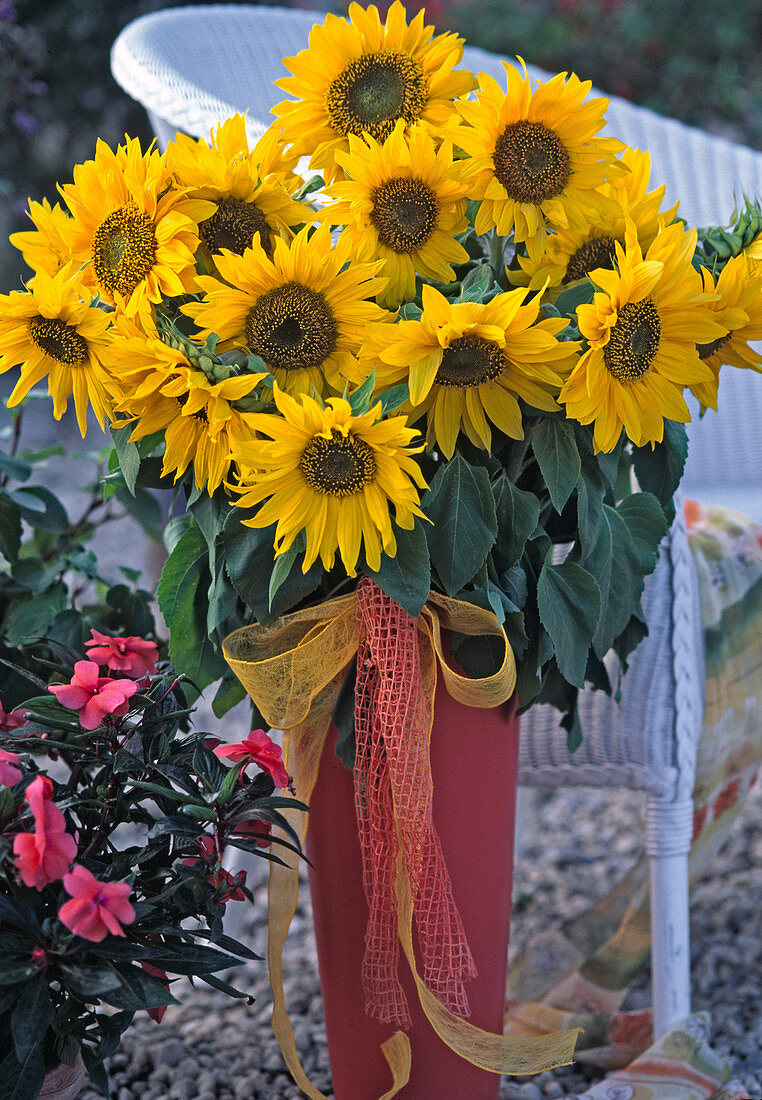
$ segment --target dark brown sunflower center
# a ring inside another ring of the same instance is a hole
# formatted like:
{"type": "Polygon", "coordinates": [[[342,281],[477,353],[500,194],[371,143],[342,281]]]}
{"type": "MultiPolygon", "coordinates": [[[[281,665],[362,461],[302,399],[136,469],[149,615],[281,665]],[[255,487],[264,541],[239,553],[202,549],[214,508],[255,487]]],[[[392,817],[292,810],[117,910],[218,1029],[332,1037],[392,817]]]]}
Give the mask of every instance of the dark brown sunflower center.
{"type": "Polygon", "coordinates": [[[370,217],[377,229],[381,243],[398,253],[412,253],[421,248],[429,238],[437,223],[438,207],[435,195],[423,181],[410,178],[394,178],[383,183],[373,191],[373,207],[370,217]]]}
{"type": "Polygon", "coordinates": [[[29,334],[34,343],[49,356],[59,362],[71,365],[80,365],[88,361],[89,355],[87,342],[74,327],[57,318],[50,319],[39,315],[29,320],[29,334]]]}
{"type": "Polygon", "coordinates": [[[401,118],[411,124],[420,117],[428,101],[428,86],[426,76],[417,61],[408,54],[385,51],[363,55],[351,61],[331,84],[326,95],[326,105],[333,127],[343,135],[369,133],[378,141],[384,141],[392,132],[396,121],[401,118]]]}
{"type": "Polygon", "coordinates": [[[523,120],[506,127],[498,138],[493,155],[495,175],[506,191],[509,197],[518,202],[538,204],[561,193],[566,185],[570,174],[570,163],[569,154],[555,132],[541,123],[523,120]]]}
{"type": "Polygon", "coordinates": [[[362,439],[352,434],[345,435],[334,429],[330,440],[320,435],[311,439],[302,454],[300,468],[308,485],[316,492],[341,497],[358,493],[374,479],[376,472],[376,462],[372,448],[362,439]]]}
{"type": "Polygon", "coordinates": [[[155,264],[157,243],[152,222],[148,215],[140,211],[134,203],[130,203],[112,212],[99,226],[95,234],[92,247],[92,257],[97,279],[101,286],[112,296],[116,293],[125,296],[129,295],[148,274],[155,264]]]}
{"type": "MultiPolygon", "coordinates": [[[[208,425],[208,417],[205,409],[201,408],[194,413],[190,414],[190,418],[197,420],[208,425]]],[[[175,398],[175,399],[180,407],[183,408],[188,400],[188,394],[182,394],[175,398]]]]}
{"type": "Polygon", "coordinates": [[[464,336],[453,341],[444,352],[435,380],[435,384],[457,387],[474,387],[497,379],[501,374],[505,365],[502,349],[496,344],[477,336],[464,336]]]}
{"type": "Polygon", "coordinates": [[[228,197],[218,201],[216,213],[199,224],[199,231],[202,242],[211,253],[218,253],[222,248],[228,249],[239,255],[252,245],[255,235],[259,234],[260,242],[267,255],[271,256],[273,251],[270,230],[262,211],[252,202],[248,202],[232,197],[228,197]]]}
{"type": "Polygon", "coordinates": [[[696,346],[699,356],[702,361],[709,359],[716,352],[726,345],[733,335],[729,331],[726,335],[706,344],[697,344],[696,346]]]}
{"type": "Polygon", "coordinates": [[[656,306],[649,297],[640,301],[623,305],[618,312],[617,320],[611,331],[608,343],[604,349],[605,366],[617,381],[625,385],[635,382],[648,373],[659,346],[661,326],[656,306]]]}
{"type": "Polygon", "coordinates": [[[598,268],[613,270],[613,263],[615,255],[615,242],[612,238],[604,236],[587,241],[571,256],[562,282],[566,284],[585,277],[592,271],[598,268]]]}
{"type": "Polygon", "coordinates": [[[289,282],[264,294],[249,311],[246,321],[246,339],[252,353],[259,355],[271,369],[307,369],[319,367],[337,346],[337,328],[333,315],[323,295],[295,282],[289,282]]]}

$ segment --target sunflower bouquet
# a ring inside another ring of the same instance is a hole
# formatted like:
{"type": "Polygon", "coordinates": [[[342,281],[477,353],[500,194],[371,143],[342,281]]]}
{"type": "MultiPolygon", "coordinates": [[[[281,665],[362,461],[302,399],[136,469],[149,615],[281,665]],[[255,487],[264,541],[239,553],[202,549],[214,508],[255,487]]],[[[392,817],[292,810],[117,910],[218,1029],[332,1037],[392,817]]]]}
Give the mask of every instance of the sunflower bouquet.
{"type": "Polygon", "coordinates": [[[34,229],[12,238],[35,273],[24,290],[0,296],[0,371],[20,368],[11,407],[45,379],[59,419],[71,395],[84,434],[88,406],[115,441],[106,493],[164,488],[171,499],[164,537],[169,554],[158,592],[174,665],[202,688],[217,683],[213,709],[223,715],[249,689],[267,724],[295,728],[307,713],[293,702],[293,664],[278,665],[261,691],[246,672],[323,639],[310,666],[302,668],[303,694],[339,727],[341,757],[357,767],[356,636],[334,670],[334,651],[315,625],[330,604],[341,620],[355,593],[379,592],[414,623],[441,612],[452,655],[468,676],[483,680],[514,659],[518,706],[547,701],[560,709],[572,748],[580,742],[576,695],[587,684],[606,691],[646,631],[639,599],[675,510],[674,499],[687,453],[688,390],[705,410],[716,406],[720,367],[762,369],[753,341],[762,339],[762,209],[749,200],[727,227],[689,228],[651,182],[649,154],[602,135],[607,104],[574,74],[561,73],[534,86],[523,65],[505,64],[505,83],[459,69],[463,40],[427,27],[395,1],[383,23],[375,7],[350,6],[348,20],[328,14],[278,85],[291,97],[273,108],[274,124],[252,145],[243,115],[228,119],[205,140],[179,135],[163,154],[128,138],[114,152],[103,143],[60,189],[63,205],[29,203],[34,229]],[[466,629],[451,605],[472,608],[486,628],[466,629]],[[277,650],[279,623],[294,649],[277,650]]]}

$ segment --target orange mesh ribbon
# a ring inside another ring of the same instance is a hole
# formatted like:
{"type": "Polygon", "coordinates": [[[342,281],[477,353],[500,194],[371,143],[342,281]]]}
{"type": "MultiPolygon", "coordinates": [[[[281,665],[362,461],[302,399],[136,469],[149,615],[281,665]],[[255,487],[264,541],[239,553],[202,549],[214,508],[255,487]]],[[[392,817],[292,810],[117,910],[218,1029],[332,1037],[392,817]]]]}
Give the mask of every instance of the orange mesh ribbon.
{"type": "Polygon", "coordinates": [[[407,1000],[398,977],[399,942],[396,888],[398,835],[402,846],[413,900],[413,911],[423,964],[423,981],[439,1000],[459,1016],[469,1015],[464,981],[477,975],[452,893],[451,883],[432,818],[433,787],[429,755],[429,732],[420,663],[416,621],[367,577],[362,577],[357,588],[358,655],[355,706],[356,760],[354,773],[357,819],[362,854],[365,892],[370,911],[362,976],[368,1015],[403,1028],[411,1026],[407,1000]]]}
{"type": "MultiPolygon", "coordinates": [[[[507,701],[515,686],[515,663],[505,635],[492,613],[432,592],[417,621],[410,618],[369,581],[362,580],[355,593],[283,617],[267,627],[246,626],[224,639],[225,657],[270,726],[284,730],[284,757],[301,801],[309,805],[336,699],[351,662],[358,654],[358,767],[361,778],[357,796],[362,846],[375,856],[366,872],[376,939],[365,961],[366,988],[390,1018],[403,1022],[408,1011],[396,975],[399,950],[394,941],[394,928],[413,976],[423,1011],[442,1040],[462,1057],[493,1073],[533,1074],[572,1061],[578,1028],[538,1037],[518,1038],[490,1034],[460,1017],[466,1007],[463,980],[474,972],[431,821],[431,780],[428,768],[428,751],[438,670],[453,698],[467,706],[491,708],[507,701]],[[504,642],[504,660],[496,674],[471,680],[449,668],[443,655],[442,628],[469,635],[494,635],[504,642]],[[424,976],[419,975],[412,940],[414,920],[419,936],[424,976]],[[376,612],[389,621],[379,630],[376,612]]],[[[309,1100],[327,1100],[306,1076],[297,1054],[283,989],[282,949],[297,904],[298,868],[270,864],[268,960],[273,997],[273,1027],[290,1072],[309,1100]]],[[[410,1079],[410,1042],[402,1030],[381,1046],[392,1072],[392,1085],[380,1100],[392,1100],[410,1079]]],[[[287,809],[284,814],[304,844],[309,814],[287,809]]]]}

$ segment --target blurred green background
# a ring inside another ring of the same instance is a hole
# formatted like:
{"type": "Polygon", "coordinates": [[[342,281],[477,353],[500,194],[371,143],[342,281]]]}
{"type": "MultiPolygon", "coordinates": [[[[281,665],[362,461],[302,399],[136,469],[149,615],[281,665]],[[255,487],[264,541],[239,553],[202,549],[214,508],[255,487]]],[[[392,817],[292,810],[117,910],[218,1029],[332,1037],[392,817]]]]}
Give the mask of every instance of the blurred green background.
{"type": "MultiPolygon", "coordinates": [[[[525,59],[550,70],[573,70],[601,89],[758,148],[762,148],[762,0],[582,0],[429,0],[428,4],[407,3],[409,13],[425,6],[428,19],[440,30],[455,29],[473,44],[525,59]]],[[[56,199],[55,183],[70,180],[73,165],[93,155],[96,136],[114,144],[127,132],[151,140],[144,112],[123,94],[109,74],[109,51],[114,38],[129,21],[149,11],[188,4],[188,0],[128,0],[119,4],[89,0],[0,0],[0,289],[20,288],[23,263],[7,241],[8,234],[29,224],[23,215],[28,197],[56,199]]],[[[319,2],[297,1],[289,6],[317,7],[319,2]]],[[[348,5],[337,2],[324,5],[343,12],[348,5]]]]}

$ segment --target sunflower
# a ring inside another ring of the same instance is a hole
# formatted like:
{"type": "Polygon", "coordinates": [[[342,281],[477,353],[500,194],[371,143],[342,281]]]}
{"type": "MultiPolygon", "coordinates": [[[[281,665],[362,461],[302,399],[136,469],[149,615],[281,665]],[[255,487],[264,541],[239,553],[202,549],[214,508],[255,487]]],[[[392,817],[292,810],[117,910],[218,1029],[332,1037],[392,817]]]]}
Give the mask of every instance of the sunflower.
{"type": "Polygon", "coordinates": [[[480,74],[480,92],[475,101],[460,100],[456,105],[466,124],[449,127],[454,143],[470,154],[473,181],[468,197],[482,200],[475,222],[476,233],[484,233],[493,226],[504,237],[513,229],[518,243],[544,233],[547,226],[585,232],[591,211],[610,206],[612,201],[597,190],[608,175],[623,172],[615,156],[625,147],[615,139],[594,137],[604,124],[608,100],[601,98],[585,99],[592,84],[562,72],[533,91],[522,59],[523,75],[506,61],[507,92],[488,74],[480,74]]]}
{"type": "Polygon", "coordinates": [[[400,118],[407,125],[420,121],[436,130],[445,124],[452,110],[452,100],[475,88],[476,80],[468,71],[452,71],[462,58],[463,40],[452,33],[433,35],[433,27],[424,26],[424,11],[419,11],[408,27],[404,7],[395,0],[383,25],[376,7],[351,3],[348,10],[349,21],[328,13],[323,24],[312,28],[308,48],[283,62],[293,75],[275,83],[295,98],[273,107],[286,142],[292,143],[295,155],[311,155],[311,166],[321,171],[329,183],[341,175],[335,161],[336,152],[348,149],[348,136],[368,133],[379,142],[386,141],[400,118]]]}
{"type": "Polygon", "coordinates": [[[195,255],[199,242],[197,222],[212,215],[216,208],[211,202],[188,198],[183,189],[173,188],[164,156],[153,150],[143,154],[137,139],[129,139],[114,152],[103,141],[98,141],[95,158],[74,168],[74,182],[59,189],[73,216],[65,227],[64,237],[77,267],[82,265],[85,282],[106,301],[129,314],[150,318],[152,307],[163,299],[195,291],[195,255]]]}
{"type": "Polygon", "coordinates": [[[762,372],[762,355],[749,345],[749,341],[762,341],[762,271],[754,273],[746,255],[742,253],[728,261],[715,282],[710,272],[703,267],[701,272],[706,294],[719,295],[719,299],[708,304],[725,329],[724,335],[708,343],[698,345],[699,358],[712,370],[712,381],[692,384],[691,390],[704,407],[716,409],[720,370],[723,364],[762,372]]]}
{"type": "Polygon", "coordinates": [[[92,307],[89,292],[73,275],[72,266],[68,265],[52,276],[40,268],[28,292],[13,292],[0,296],[0,374],[16,366],[21,366],[20,377],[7,401],[8,407],[15,407],[47,374],[49,395],[53,398],[55,420],[61,419],[67,407],[68,396],[73,395],[78,424],[83,438],[86,432],[87,406],[91,405],[101,428],[111,412],[110,394],[112,383],[104,362],[110,342],[110,317],[100,309],[92,307]]]}
{"type": "Polygon", "coordinates": [[[467,228],[465,197],[469,188],[463,162],[453,162],[451,143],[444,141],[438,150],[426,129],[416,124],[405,133],[405,124],[400,121],[383,145],[368,134],[362,139],[349,135],[349,153],[336,153],[336,159],[350,179],[333,185],[327,193],[337,201],[325,210],[325,218],[333,225],[345,225],[342,235],[349,238],[353,255],[362,260],[384,260],[383,274],[390,282],[379,295],[380,304],[392,307],[415,296],[415,273],[446,283],[455,278],[451,264],[467,262],[469,254],[453,236],[467,228]]]}
{"type": "Polygon", "coordinates": [[[518,256],[521,272],[507,271],[513,281],[538,291],[548,284],[552,291],[586,278],[596,268],[613,269],[616,242],[624,246],[626,217],[631,218],[641,249],[647,250],[661,227],[671,223],[676,215],[679,203],[662,213],[661,208],[665,191],[664,185],[649,192],[650,158],[649,153],[627,147],[620,160],[629,171],[601,185],[596,192],[613,200],[610,206],[590,208],[588,226],[584,232],[572,229],[561,229],[541,239],[537,237],[528,242],[529,257],[518,256]]]}
{"type": "Polygon", "coordinates": [[[295,157],[285,158],[275,132],[268,130],[253,149],[249,150],[244,114],[237,114],[218,126],[211,136],[211,144],[180,134],[167,147],[167,165],[179,184],[193,198],[208,200],[215,204],[215,212],[198,225],[202,245],[209,257],[224,248],[241,255],[256,235],[268,256],[272,257],[274,236],[290,237],[289,228],[314,219],[314,211],[292,200],[289,193],[301,185],[301,179],[293,173],[295,157]]]}
{"type": "Polygon", "coordinates": [[[385,319],[385,311],[367,299],[375,295],[385,282],[374,278],[382,263],[350,263],[350,242],[346,238],[332,248],[328,225],[322,225],[310,236],[307,226],[290,242],[275,238],[273,257],[269,259],[257,239],[241,258],[224,249],[216,258],[217,270],[229,286],[212,277],[200,276],[197,281],[206,294],[203,302],[186,304],[181,309],[200,326],[202,339],[216,332],[225,346],[244,346],[263,359],[281,389],[294,393],[306,392],[312,387],[322,394],[327,385],[341,392],[347,379],[354,380],[357,375],[357,353],[369,324],[385,319]]]}
{"type": "Polygon", "coordinates": [[[231,464],[231,452],[253,437],[250,414],[239,410],[234,404],[250,394],[265,375],[254,373],[215,379],[212,372],[201,369],[202,355],[194,362],[183,353],[162,342],[155,333],[148,334],[127,317],[116,321],[108,362],[119,395],[115,403],[119,426],[134,425],[130,440],[135,441],[157,432],[164,432],[166,448],[163,459],[162,476],[173,474],[176,481],[192,464],[196,486],[212,494],[228,475],[231,464]]]}
{"type": "Polygon", "coordinates": [[[362,541],[369,569],[378,571],[382,552],[394,557],[397,548],[390,510],[393,504],[397,526],[412,530],[416,516],[424,517],[419,507],[419,490],[427,486],[417,462],[412,458],[423,446],[411,446],[416,435],[402,415],[382,421],[380,403],[363,415],[354,415],[346,398],[328,398],[327,408],[303,393],[297,401],[275,387],[274,396],[279,414],[253,414],[254,426],[261,437],[238,449],[235,457],[250,471],[241,482],[238,505],[248,509],[270,498],[246,524],[259,529],[276,523],[275,556],[288,550],[301,530],[306,534],[306,550],[302,568],[305,573],[319,555],[326,569],[332,569],[337,548],[348,574],[354,577],[362,541]]]}
{"type": "Polygon", "coordinates": [[[410,391],[409,417],[413,422],[428,414],[428,446],[436,446],[449,459],[453,455],[459,431],[463,430],[474,445],[489,450],[491,446],[490,422],[510,438],[523,439],[522,414],[517,398],[522,398],[533,407],[549,411],[559,410],[554,398],[578,358],[579,343],[557,341],[556,336],[567,324],[561,317],[538,322],[539,296],[526,301],[527,291],[520,289],[500,294],[487,303],[452,303],[431,286],[423,285],[423,313],[419,321],[404,321],[375,330],[368,336],[366,366],[375,366],[377,388],[381,390],[407,380],[410,391]]]}
{"type": "Polygon", "coordinates": [[[10,242],[21,252],[25,262],[35,272],[42,271],[51,276],[61,269],[71,258],[65,238],[70,219],[68,213],[57,203],[52,207],[46,198],[40,203],[30,200],[28,215],[36,229],[14,233],[10,237],[10,242]]]}
{"type": "Polygon", "coordinates": [[[567,417],[585,424],[594,422],[594,444],[597,451],[611,451],[619,441],[622,427],[631,441],[639,446],[662,441],[665,418],[683,423],[691,419],[682,392],[684,387],[712,381],[712,370],[701,361],[695,342],[708,343],[726,334],[727,328],[720,325],[711,310],[699,273],[691,266],[698,234],[675,224],[660,231],[644,258],[632,223],[627,221],[625,248],[616,244],[616,271],[597,269],[589,276],[600,289],[592,304],[577,307],[578,327],[589,346],[560,393],[559,401],[565,404],[567,417]]]}

